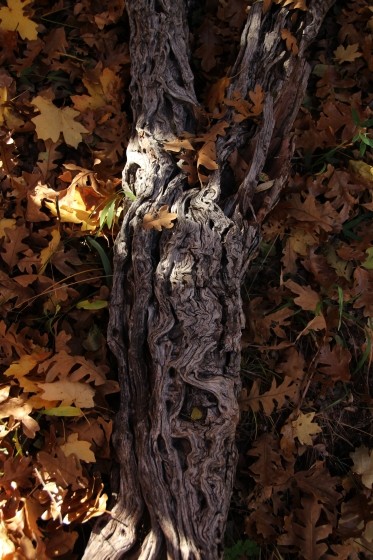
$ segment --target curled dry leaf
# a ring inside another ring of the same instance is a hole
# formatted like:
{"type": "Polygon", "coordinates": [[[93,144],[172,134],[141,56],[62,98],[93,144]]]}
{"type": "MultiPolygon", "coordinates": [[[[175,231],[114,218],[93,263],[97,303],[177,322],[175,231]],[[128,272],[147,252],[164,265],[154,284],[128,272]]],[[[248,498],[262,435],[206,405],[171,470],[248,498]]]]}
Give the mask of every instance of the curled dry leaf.
{"type": "Polygon", "coordinates": [[[171,229],[174,225],[172,221],[178,217],[176,213],[169,212],[169,205],[163,205],[156,214],[150,213],[146,213],[144,216],[142,225],[145,230],[155,229],[158,231],[162,231],[163,228],[167,229],[171,229]]]}

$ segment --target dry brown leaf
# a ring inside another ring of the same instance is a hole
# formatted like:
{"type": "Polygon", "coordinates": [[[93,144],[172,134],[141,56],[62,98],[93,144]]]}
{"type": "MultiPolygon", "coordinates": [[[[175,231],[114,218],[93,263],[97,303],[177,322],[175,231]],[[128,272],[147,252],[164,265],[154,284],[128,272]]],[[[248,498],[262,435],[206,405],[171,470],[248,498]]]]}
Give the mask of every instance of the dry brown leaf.
{"type": "Polygon", "coordinates": [[[298,54],[299,49],[297,43],[297,41],[293,34],[286,28],[281,30],[281,38],[286,41],[286,46],[287,50],[291,52],[295,55],[298,54]]]}
{"type": "Polygon", "coordinates": [[[173,221],[178,217],[176,213],[169,212],[169,205],[163,205],[155,214],[151,213],[145,213],[142,224],[143,228],[146,230],[156,229],[158,231],[162,231],[163,228],[167,229],[171,229],[174,225],[173,221]]]}
{"type": "Polygon", "coordinates": [[[320,304],[320,297],[318,293],[312,290],[310,286],[301,286],[292,280],[288,280],[283,284],[294,293],[298,294],[298,297],[294,297],[294,303],[306,311],[310,311],[315,312],[317,308],[320,304]]]}

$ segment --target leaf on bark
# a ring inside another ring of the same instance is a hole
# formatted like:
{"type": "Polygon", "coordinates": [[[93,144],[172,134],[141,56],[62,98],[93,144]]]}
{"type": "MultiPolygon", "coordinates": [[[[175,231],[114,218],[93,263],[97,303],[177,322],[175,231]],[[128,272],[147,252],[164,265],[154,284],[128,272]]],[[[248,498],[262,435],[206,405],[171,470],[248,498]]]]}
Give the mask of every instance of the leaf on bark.
{"type": "Polygon", "coordinates": [[[142,225],[145,230],[149,230],[154,229],[161,232],[163,228],[167,229],[171,229],[174,225],[173,220],[177,219],[177,214],[169,211],[169,205],[164,205],[155,213],[145,213],[143,220],[142,225]]]}

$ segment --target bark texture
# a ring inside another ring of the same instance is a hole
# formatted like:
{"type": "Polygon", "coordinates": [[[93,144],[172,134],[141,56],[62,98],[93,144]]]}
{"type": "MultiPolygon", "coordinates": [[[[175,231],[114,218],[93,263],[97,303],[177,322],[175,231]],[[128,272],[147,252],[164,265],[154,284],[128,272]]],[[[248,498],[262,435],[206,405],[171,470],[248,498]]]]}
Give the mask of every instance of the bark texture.
{"type": "Polygon", "coordinates": [[[131,94],[135,128],[128,150],[122,183],[137,196],[126,216],[116,245],[109,342],[118,362],[121,391],[121,408],[117,418],[114,440],[119,466],[114,482],[117,486],[116,502],[110,514],[98,520],[83,558],[161,560],[218,560],[223,554],[223,539],[236,465],[235,431],[239,415],[237,397],[240,387],[241,281],[260,236],[260,223],[275,203],[286,182],[292,149],[290,131],[306,88],[309,72],[304,52],[315,37],[332,0],[310,0],[307,12],[298,11],[294,22],[288,9],[274,6],[263,16],[261,2],[255,3],[249,11],[230,85],[230,92],[239,91],[243,98],[259,83],[266,92],[263,115],[258,121],[231,122],[226,135],[217,140],[218,170],[213,172],[204,187],[191,189],[172,155],[163,148],[162,140],[180,136],[183,131],[192,130],[197,106],[189,60],[186,2],[182,0],[129,0],[126,4],[130,21],[132,72],[131,94]],[[141,226],[144,213],[155,211],[167,203],[178,217],[173,230],[146,232],[141,226]],[[235,186],[228,158],[236,148],[243,149],[250,160],[250,171],[240,185],[235,186]],[[295,56],[286,49],[280,32],[287,27],[297,38],[300,52],[295,56]],[[262,192],[258,183],[262,170],[274,181],[271,188],[262,192]],[[196,408],[202,418],[193,419],[196,408]]]}

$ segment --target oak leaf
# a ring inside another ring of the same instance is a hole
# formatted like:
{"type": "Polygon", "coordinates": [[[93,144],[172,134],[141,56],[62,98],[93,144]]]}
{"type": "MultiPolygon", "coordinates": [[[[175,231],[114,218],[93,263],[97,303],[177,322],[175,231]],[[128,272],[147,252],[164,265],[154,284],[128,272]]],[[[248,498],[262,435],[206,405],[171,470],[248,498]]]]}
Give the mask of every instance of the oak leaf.
{"type": "Polygon", "coordinates": [[[186,138],[176,138],[173,140],[164,142],[163,144],[164,148],[168,151],[175,152],[179,152],[183,150],[189,150],[193,151],[195,149],[194,148],[190,141],[186,138]]]}
{"type": "Polygon", "coordinates": [[[90,463],[96,462],[95,456],[91,449],[90,450],[91,445],[88,441],[78,440],[78,433],[73,433],[68,436],[66,444],[59,445],[61,449],[67,458],[70,455],[74,454],[82,461],[90,463]]]}
{"type": "Polygon", "coordinates": [[[50,139],[56,143],[62,133],[65,143],[77,149],[79,143],[82,142],[82,135],[89,132],[83,125],[74,119],[81,113],[69,107],[58,108],[52,101],[39,95],[30,102],[36,106],[41,114],[31,119],[34,123],[36,128],[36,133],[39,139],[46,140],[50,139]]]}
{"type": "Polygon", "coordinates": [[[320,303],[320,297],[318,293],[312,290],[310,286],[301,286],[292,280],[288,280],[283,284],[294,293],[298,294],[298,296],[294,298],[294,303],[306,311],[311,311],[315,312],[317,307],[320,303]]]}
{"type": "Polygon", "coordinates": [[[87,383],[76,382],[68,380],[63,380],[59,381],[55,381],[51,383],[38,383],[38,387],[44,392],[40,396],[47,401],[61,401],[61,405],[69,405],[74,404],[80,408],[91,408],[94,406],[94,402],[93,398],[95,393],[94,389],[87,383]]]}
{"type": "Polygon", "coordinates": [[[313,445],[312,436],[322,432],[321,427],[317,423],[313,423],[315,412],[308,413],[304,413],[300,412],[296,420],[292,421],[292,425],[294,433],[294,436],[298,438],[299,442],[306,445],[313,445]]]}
{"type": "Polygon", "coordinates": [[[164,205],[155,213],[145,213],[143,220],[142,225],[145,230],[155,229],[158,231],[162,231],[163,228],[170,229],[174,226],[173,221],[177,218],[177,214],[169,211],[169,205],[164,205]]]}
{"type": "Polygon", "coordinates": [[[0,8],[0,28],[9,31],[18,31],[18,32],[22,39],[27,39],[32,41],[37,39],[37,24],[31,20],[24,13],[24,8],[34,1],[32,0],[7,0],[7,7],[0,8]]]}
{"type": "Polygon", "coordinates": [[[88,481],[83,475],[82,466],[78,458],[74,455],[70,455],[66,457],[62,450],[58,448],[52,453],[54,454],[41,451],[37,454],[38,461],[43,478],[46,482],[53,481],[59,486],[66,488],[71,485],[72,490],[79,490],[79,489],[88,487],[88,481]]]}
{"type": "Polygon", "coordinates": [[[43,274],[47,265],[50,261],[52,257],[57,250],[60,244],[61,238],[60,231],[56,228],[51,231],[52,238],[47,247],[41,250],[40,255],[41,267],[39,271],[40,274],[43,274]]]}
{"type": "Polygon", "coordinates": [[[298,54],[299,49],[297,43],[297,41],[295,37],[287,28],[281,30],[281,38],[286,41],[286,46],[287,50],[293,52],[291,53],[295,55],[298,54]]]}
{"type": "Polygon", "coordinates": [[[3,246],[3,251],[0,256],[4,260],[11,270],[18,262],[19,258],[18,254],[28,249],[28,245],[23,243],[23,239],[28,238],[29,236],[29,230],[23,225],[14,225],[14,227],[8,228],[4,228],[4,232],[6,237],[3,246]]]}
{"type": "Polygon", "coordinates": [[[39,424],[31,417],[32,407],[25,395],[21,395],[21,396],[9,399],[0,404],[0,419],[12,417],[22,423],[23,430],[26,436],[33,439],[40,428],[39,424]]]}

